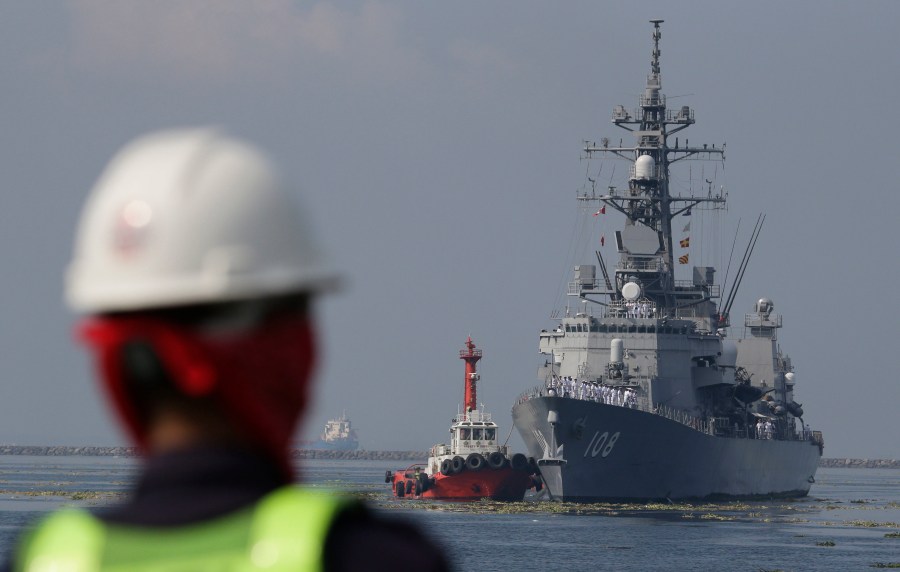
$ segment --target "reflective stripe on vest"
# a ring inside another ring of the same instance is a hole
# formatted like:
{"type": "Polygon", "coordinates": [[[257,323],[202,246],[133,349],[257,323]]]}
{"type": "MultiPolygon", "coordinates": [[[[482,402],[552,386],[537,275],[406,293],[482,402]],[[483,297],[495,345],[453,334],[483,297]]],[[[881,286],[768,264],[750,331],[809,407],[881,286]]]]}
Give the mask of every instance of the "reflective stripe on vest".
{"type": "Polygon", "coordinates": [[[65,510],[52,515],[26,539],[16,559],[16,570],[28,572],[124,572],[251,571],[322,570],[323,550],[328,531],[337,513],[351,505],[352,501],[295,487],[285,487],[268,495],[252,508],[211,521],[179,527],[145,527],[106,525],[85,511],[65,510]]]}

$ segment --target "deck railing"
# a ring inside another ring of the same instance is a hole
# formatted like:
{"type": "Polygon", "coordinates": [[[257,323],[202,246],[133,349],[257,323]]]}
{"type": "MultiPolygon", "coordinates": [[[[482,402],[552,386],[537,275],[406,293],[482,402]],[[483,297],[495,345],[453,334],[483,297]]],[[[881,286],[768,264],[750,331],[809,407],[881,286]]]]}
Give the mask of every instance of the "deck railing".
{"type": "MultiPolygon", "coordinates": [[[[705,434],[722,437],[766,439],[766,434],[757,434],[754,425],[748,428],[733,426],[727,418],[704,418],[696,416],[687,411],[660,404],[652,407],[646,397],[639,394],[632,404],[605,403],[609,405],[617,405],[655,414],[683,425],[705,434]]],[[[824,443],[821,432],[808,430],[804,428],[799,431],[788,430],[784,427],[776,428],[769,438],[776,440],[811,441],[822,447],[824,443]]],[[[550,396],[551,389],[543,386],[536,386],[520,394],[516,401],[515,405],[540,397],[550,396]]],[[[553,390],[555,396],[565,399],[577,399],[601,402],[600,400],[584,397],[581,392],[564,393],[553,390]]]]}

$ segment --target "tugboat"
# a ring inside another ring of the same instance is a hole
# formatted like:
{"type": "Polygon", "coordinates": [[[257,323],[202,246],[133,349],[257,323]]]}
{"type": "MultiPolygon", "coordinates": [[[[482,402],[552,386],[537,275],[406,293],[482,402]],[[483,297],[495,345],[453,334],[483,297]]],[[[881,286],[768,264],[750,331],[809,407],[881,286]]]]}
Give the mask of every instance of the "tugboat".
{"type": "Polygon", "coordinates": [[[411,465],[404,470],[386,471],[385,482],[391,484],[393,495],[399,498],[408,497],[444,500],[472,501],[484,498],[503,501],[521,501],[529,488],[540,490],[542,486],[536,462],[521,453],[511,454],[509,446],[498,444],[498,427],[489,414],[477,409],[477,383],[480,378],[475,366],[483,355],[469,336],[465,343],[465,349],[460,351],[459,358],[465,361],[465,396],[464,411],[454,418],[449,429],[451,436],[450,445],[438,444],[433,446],[427,463],[411,465]]]}
{"type": "Polygon", "coordinates": [[[339,418],[331,419],[326,423],[325,429],[318,440],[313,443],[312,448],[318,450],[343,451],[355,451],[359,449],[359,443],[356,431],[352,427],[351,422],[345,410],[339,418]]]}

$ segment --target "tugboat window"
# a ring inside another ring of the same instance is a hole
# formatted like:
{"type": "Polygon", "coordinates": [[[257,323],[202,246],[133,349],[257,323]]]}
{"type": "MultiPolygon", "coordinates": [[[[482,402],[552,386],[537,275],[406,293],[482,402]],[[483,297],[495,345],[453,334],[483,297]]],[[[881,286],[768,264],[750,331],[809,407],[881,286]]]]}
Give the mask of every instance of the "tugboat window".
{"type": "Polygon", "coordinates": [[[482,440],[483,436],[483,429],[479,428],[476,428],[472,430],[472,439],[477,440],[482,440]]]}
{"type": "Polygon", "coordinates": [[[485,428],[484,433],[484,439],[489,441],[495,439],[495,429],[493,428],[485,428]]]}
{"type": "Polygon", "coordinates": [[[461,428],[460,431],[460,439],[465,440],[469,440],[470,438],[470,429],[468,428],[461,428]]]}

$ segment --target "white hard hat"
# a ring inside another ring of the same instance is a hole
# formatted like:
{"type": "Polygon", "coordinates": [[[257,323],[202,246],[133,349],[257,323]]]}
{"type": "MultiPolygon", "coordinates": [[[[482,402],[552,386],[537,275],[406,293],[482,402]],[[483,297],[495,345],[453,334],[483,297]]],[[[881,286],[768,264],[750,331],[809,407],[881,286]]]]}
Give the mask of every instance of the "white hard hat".
{"type": "Polygon", "coordinates": [[[213,129],[186,129],[157,132],[140,138],[126,146],[112,160],[93,189],[81,215],[73,260],[67,272],[66,297],[71,307],[82,312],[109,312],[239,300],[291,293],[320,291],[334,286],[338,276],[324,264],[300,208],[285,191],[271,163],[255,148],[213,129]]]}

